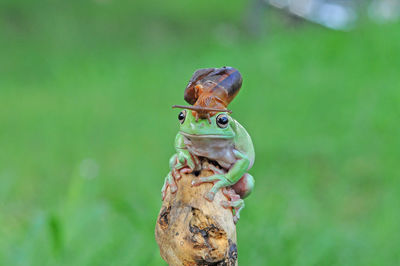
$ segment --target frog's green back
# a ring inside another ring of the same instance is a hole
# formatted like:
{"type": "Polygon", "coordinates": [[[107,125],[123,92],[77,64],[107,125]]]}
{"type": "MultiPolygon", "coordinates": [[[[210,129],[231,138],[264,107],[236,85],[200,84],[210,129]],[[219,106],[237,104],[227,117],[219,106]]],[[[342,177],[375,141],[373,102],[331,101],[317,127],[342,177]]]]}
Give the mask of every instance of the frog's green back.
{"type": "Polygon", "coordinates": [[[234,119],[232,117],[232,122],[231,124],[233,129],[235,133],[235,148],[239,151],[247,156],[250,161],[250,164],[248,168],[249,169],[251,168],[255,160],[255,153],[253,143],[250,136],[244,127],[238,122],[234,119]]]}

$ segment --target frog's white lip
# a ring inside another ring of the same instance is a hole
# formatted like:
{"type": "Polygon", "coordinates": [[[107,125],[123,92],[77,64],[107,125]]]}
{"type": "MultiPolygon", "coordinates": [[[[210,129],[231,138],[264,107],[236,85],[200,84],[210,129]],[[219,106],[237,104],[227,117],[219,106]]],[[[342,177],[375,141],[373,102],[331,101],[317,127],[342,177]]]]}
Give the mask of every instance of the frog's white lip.
{"type": "Polygon", "coordinates": [[[214,134],[191,134],[181,131],[180,132],[181,134],[186,137],[191,138],[191,137],[194,138],[225,138],[225,139],[229,138],[233,138],[233,136],[222,135],[214,134]]]}

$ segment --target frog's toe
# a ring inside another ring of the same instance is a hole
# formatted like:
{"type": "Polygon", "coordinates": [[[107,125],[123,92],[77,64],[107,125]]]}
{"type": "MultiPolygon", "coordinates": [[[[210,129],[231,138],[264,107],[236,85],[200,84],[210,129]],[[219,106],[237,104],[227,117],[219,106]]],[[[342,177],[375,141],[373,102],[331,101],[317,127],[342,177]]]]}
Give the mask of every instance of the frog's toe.
{"type": "Polygon", "coordinates": [[[214,172],[214,174],[222,175],[226,172],[224,170],[217,167],[211,164],[208,164],[206,168],[206,169],[210,170],[214,172]]]}
{"type": "Polygon", "coordinates": [[[166,190],[168,186],[168,182],[166,178],[163,185],[163,186],[161,190],[161,194],[162,200],[164,200],[166,195],[166,190]]]}
{"type": "Polygon", "coordinates": [[[221,201],[220,205],[224,208],[230,208],[231,206],[230,202],[226,201],[221,201]]]}
{"type": "Polygon", "coordinates": [[[208,182],[203,180],[205,179],[201,178],[197,178],[197,179],[192,180],[191,184],[193,185],[191,186],[198,186],[203,183],[208,182]]]}
{"type": "Polygon", "coordinates": [[[191,185],[193,186],[197,186],[201,184],[202,182],[199,180],[192,180],[191,185]]]}
{"type": "Polygon", "coordinates": [[[240,218],[240,217],[239,213],[238,215],[234,215],[233,217],[233,221],[235,225],[236,225],[240,218]]]}
{"type": "Polygon", "coordinates": [[[193,172],[193,169],[186,167],[185,167],[181,169],[180,172],[181,173],[185,174],[189,174],[189,173],[193,172]]]}
{"type": "Polygon", "coordinates": [[[177,186],[174,184],[173,186],[172,184],[170,185],[171,193],[175,193],[177,190],[177,186]]]}
{"type": "Polygon", "coordinates": [[[164,200],[166,196],[166,192],[168,187],[170,188],[171,193],[175,193],[176,192],[178,188],[177,187],[177,183],[176,185],[174,174],[172,170],[167,176],[165,179],[164,184],[161,190],[162,198],[164,200]]]}
{"type": "Polygon", "coordinates": [[[213,181],[208,179],[209,178],[199,178],[192,180],[191,184],[193,185],[191,186],[198,186],[204,183],[210,182],[214,182],[213,181]]]}
{"type": "Polygon", "coordinates": [[[163,200],[164,202],[164,200],[166,196],[166,190],[163,188],[161,191],[162,202],[163,200]]]}
{"type": "Polygon", "coordinates": [[[171,173],[173,178],[176,180],[179,180],[181,177],[180,171],[175,168],[171,171],[173,172],[171,173]]]}
{"type": "MultiPolygon", "coordinates": [[[[165,192],[167,192],[167,188],[170,186],[168,181],[165,181],[165,182],[161,190],[161,194],[162,200],[163,202],[165,198],[167,193],[165,192]]],[[[172,188],[171,191],[172,193],[172,188]]]]}
{"type": "MultiPolygon", "coordinates": [[[[195,186],[199,185],[203,183],[209,183],[220,180],[225,177],[221,175],[212,175],[212,176],[197,178],[192,181],[192,185],[195,186]]],[[[214,192],[216,192],[215,190],[214,192]]]]}
{"type": "Polygon", "coordinates": [[[211,191],[209,192],[205,195],[205,199],[206,199],[211,202],[214,200],[215,194],[215,193],[211,191]]]}

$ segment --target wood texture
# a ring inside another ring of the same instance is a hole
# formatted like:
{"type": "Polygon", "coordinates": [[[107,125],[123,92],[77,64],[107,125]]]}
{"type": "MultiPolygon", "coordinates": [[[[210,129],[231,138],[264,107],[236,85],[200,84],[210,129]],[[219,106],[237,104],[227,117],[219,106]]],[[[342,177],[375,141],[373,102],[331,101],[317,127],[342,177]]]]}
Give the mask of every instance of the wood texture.
{"type": "MultiPolygon", "coordinates": [[[[226,209],[221,206],[219,202],[228,200],[221,191],[217,193],[213,202],[208,201],[203,197],[213,185],[210,183],[205,183],[195,187],[191,185],[192,180],[200,177],[213,175],[213,172],[206,170],[202,170],[198,176],[191,174],[182,174],[182,178],[177,181],[178,189],[175,194],[171,194],[169,188],[158,217],[155,230],[156,239],[160,249],[160,253],[163,259],[171,266],[186,265],[225,265],[233,266],[237,264],[236,227],[234,223],[231,209],[226,209]]],[[[207,162],[205,162],[202,169],[207,168],[207,162]]]]}

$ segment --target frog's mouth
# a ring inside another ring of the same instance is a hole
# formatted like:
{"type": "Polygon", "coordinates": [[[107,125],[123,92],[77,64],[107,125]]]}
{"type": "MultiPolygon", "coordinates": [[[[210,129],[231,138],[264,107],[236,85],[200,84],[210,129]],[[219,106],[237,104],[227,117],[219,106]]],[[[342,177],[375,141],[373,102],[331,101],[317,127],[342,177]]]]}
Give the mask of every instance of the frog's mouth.
{"type": "Polygon", "coordinates": [[[208,107],[198,106],[189,106],[177,105],[173,105],[172,108],[176,108],[187,109],[192,110],[197,112],[201,111],[206,112],[225,112],[232,113],[232,111],[227,109],[212,108],[208,107]]]}
{"type": "Polygon", "coordinates": [[[180,132],[183,136],[189,140],[194,139],[200,139],[204,138],[211,139],[229,139],[234,137],[232,136],[227,135],[213,134],[191,134],[181,131],[180,132]]]}

